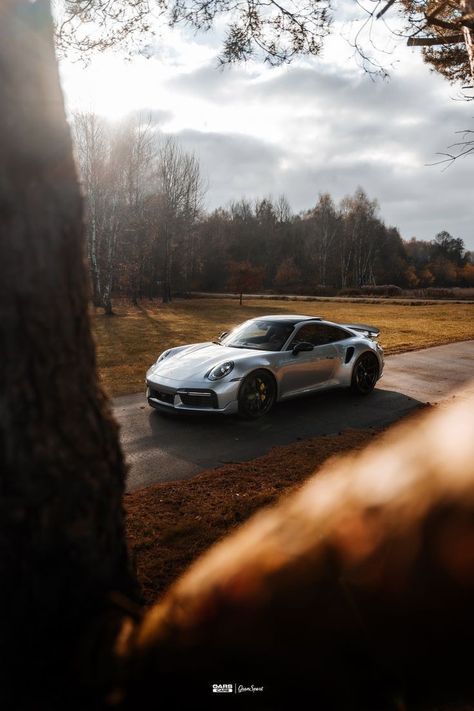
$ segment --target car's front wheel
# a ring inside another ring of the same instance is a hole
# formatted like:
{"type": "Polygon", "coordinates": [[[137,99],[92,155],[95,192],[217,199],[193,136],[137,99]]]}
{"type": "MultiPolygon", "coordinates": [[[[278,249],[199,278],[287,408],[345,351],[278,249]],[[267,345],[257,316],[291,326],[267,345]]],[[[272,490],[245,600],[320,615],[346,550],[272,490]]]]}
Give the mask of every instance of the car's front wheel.
{"type": "Polygon", "coordinates": [[[373,353],[367,352],[361,355],[355,363],[352,376],[351,387],[352,392],[358,395],[367,395],[373,390],[377,381],[379,372],[379,364],[376,356],[373,353]]]}
{"type": "Polygon", "coordinates": [[[276,397],[276,386],[273,376],[268,372],[264,370],[257,370],[247,375],[240,388],[238,399],[239,413],[243,418],[252,419],[260,417],[268,413],[274,404],[276,397]]]}

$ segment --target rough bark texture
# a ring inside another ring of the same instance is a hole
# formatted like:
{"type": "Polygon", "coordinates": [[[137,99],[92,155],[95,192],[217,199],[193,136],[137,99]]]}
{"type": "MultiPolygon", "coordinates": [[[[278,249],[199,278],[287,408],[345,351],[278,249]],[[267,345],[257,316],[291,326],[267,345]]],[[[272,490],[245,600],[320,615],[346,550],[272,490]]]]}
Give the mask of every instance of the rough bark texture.
{"type": "Polygon", "coordinates": [[[87,312],[88,288],[83,256],[82,207],[55,60],[49,3],[44,0],[1,0],[0,11],[0,501],[0,688],[5,708],[30,707],[29,694],[37,697],[34,708],[42,708],[40,694],[49,693],[48,708],[53,709],[67,674],[79,632],[84,631],[86,620],[104,612],[111,589],[133,595],[134,585],[124,541],[121,499],[124,485],[125,471],[115,426],[96,378],[95,355],[87,312]],[[11,685],[13,674],[19,667],[28,683],[11,685]]]}
{"type": "Polygon", "coordinates": [[[162,709],[210,708],[214,705],[213,682],[265,688],[262,692],[235,694],[225,705],[266,710],[297,708],[376,711],[410,709],[462,711],[473,701],[472,644],[474,629],[474,394],[470,399],[401,426],[361,453],[331,462],[290,499],[257,515],[234,535],[213,548],[191,568],[137,626],[125,624],[118,647],[129,667],[130,679],[122,690],[126,711],[138,708],[158,688],[162,709]]]}

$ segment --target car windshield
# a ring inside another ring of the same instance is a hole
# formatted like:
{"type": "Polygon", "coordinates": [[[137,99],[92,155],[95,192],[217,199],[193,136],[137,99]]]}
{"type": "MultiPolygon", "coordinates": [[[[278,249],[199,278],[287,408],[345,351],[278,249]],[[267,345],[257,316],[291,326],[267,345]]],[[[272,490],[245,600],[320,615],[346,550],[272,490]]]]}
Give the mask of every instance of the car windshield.
{"type": "Polygon", "coordinates": [[[283,346],[286,342],[294,329],[294,325],[290,323],[283,323],[265,320],[259,320],[246,322],[235,329],[220,341],[223,345],[232,347],[271,351],[280,351],[283,346]]]}

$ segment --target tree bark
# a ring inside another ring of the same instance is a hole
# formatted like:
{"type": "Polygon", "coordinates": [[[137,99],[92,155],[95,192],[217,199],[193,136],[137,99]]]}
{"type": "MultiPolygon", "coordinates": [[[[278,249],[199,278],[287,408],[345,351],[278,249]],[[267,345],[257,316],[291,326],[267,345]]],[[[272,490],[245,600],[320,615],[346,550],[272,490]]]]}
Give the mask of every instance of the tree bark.
{"type": "Polygon", "coordinates": [[[116,590],[132,597],[136,591],[124,539],[122,502],[125,469],[114,422],[96,377],[94,349],[87,310],[89,292],[84,260],[82,205],[59,84],[49,3],[44,0],[3,0],[1,10],[0,35],[0,463],[0,687],[4,699],[13,693],[5,708],[28,706],[29,693],[35,697],[35,708],[41,708],[40,692],[49,693],[49,708],[54,708],[61,684],[66,679],[79,635],[96,616],[107,610],[109,592],[116,590]],[[28,684],[12,687],[13,674],[20,671],[28,676],[28,684]]]}
{"type": "Polygon", "coordinates": [[[469,18],[467,24],[462,29],[467,52],[468,54],[472,83],[474,86],[474,0],[461,0],[461,7],[464,17],[469,18]]]}

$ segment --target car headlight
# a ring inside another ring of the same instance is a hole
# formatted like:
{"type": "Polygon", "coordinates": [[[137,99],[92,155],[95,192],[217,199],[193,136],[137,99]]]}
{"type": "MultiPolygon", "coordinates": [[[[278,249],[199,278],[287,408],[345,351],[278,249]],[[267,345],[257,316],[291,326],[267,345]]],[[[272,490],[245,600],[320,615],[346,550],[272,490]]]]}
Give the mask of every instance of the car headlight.
{"type": "Polygon", "coordinates": [[[213,381],[221,379],[227,375],[234,369],[234,364],[231,360],[220,365],[214,367],[207,375],[209,380],[213,381]]]}

